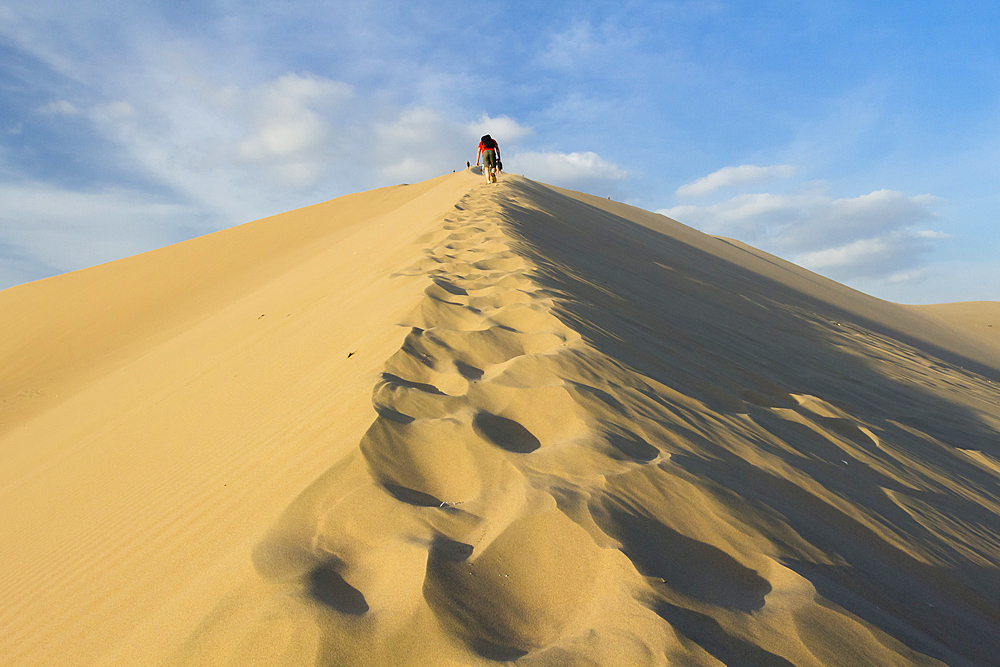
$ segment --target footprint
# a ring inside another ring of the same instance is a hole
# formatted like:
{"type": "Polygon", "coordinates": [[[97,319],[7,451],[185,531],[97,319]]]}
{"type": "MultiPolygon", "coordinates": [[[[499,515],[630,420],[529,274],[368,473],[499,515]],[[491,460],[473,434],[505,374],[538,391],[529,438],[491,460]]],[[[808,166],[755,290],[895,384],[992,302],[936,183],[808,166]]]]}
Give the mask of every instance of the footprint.
{"type": "Polygon", "coordinates": [[[382,379],[373,390],[372,399],[373,405],[378,415],[395,422],[405,424],[411,423],[417,419],[442,418],[452,414],[466,403],[461,396],[449,396],[430,385],[408,382],[389,374],[384,373],[382,379]],[[427,391],[423,387],[428,387],[436,391],[427,391]]]}
{"type": "Polygon", "coordinates": [[[387,483],[383,483],[382,486],[392,497],[401,502],[420,507],[436,507],[441,508],[445,506],[446,502],[429,494],[406,487],[394,484],[387,483]]]}
{"type": "Polygon", "coordinates": [[[465,296],[468,294],[465,289],[442,279],[434,279],[433,283],[445,291],[456,296],[465,296]]]}
{"type": "Polygon", "coordinates": [[[770,583],[755,571],[744,566],[723,550],[683,534],[650,517],[640,509],[605,500],[592,508],[593,518],[605,533],[620,541],[622,552],[630,559],[641,574],[661,579],[668,587],[680,593],[716,606],[749,613],[761,609],[765,603],[765,597],[772,589],[770,583]]]}
{"type": "Polygon", "coordinates": [[[468,304],[473,307],[483,312],[502,309],[515,304],[527,304],[533,301],[532,296],[519,290],[497,289],[491,291],[492,293],[474,296],[468,299],[468,304]]]}
{"type": "Polygon", "coordinates": [[[484,372],[480,369],[456,359],[454,363],[458,373],[467,379],[473,381],[480,380],[483,376],[484,372]]]}
{"type": "Polygon", "coordinates": [[[661,451],[630,431],[617,427],[612,427],[603,434],[607,442],[627,458],[644,462],[652,461],[659,457],[661,451]]]}
{"type": "Polygon", "coordinates": [[[383,372],[381,382],[385,385],[393,385],[416,390],[431,394],[440,395],[446,395],[433,385],[406,380],[396,375],[387,372],[383,372]]]}
{"type": "Polygon", "coordinates": [[[550,309],[538,303],[537,298],[526,295],[528,299],[523,303],[513,303],[498,312],[489,314],[487,319],[497,325],[509,330],[518,332],[555,333],[566,339],[580,339],[579,334],[569,329],[552,313],[550,309]]]}
{"type": "Polygon", "coordinates": [[[471,265],[475,268],[484,271],[489,271],[507,273],[522,269],[526,267],[526,261],[518,256],[513,256],[507,257],[499,256],[494,258],[484,259],[476,262],[471,265]]]}
{"type": "Polygon", "coordinates": [[[430,549],[423,592],[429,605],[445,627],[482,656],[494,660],[512,660],[554,643],[572,629],[575,620],[586,615],[596,596],[597,585],[607,560],[604,551],[597,547],[586,532],[555,508],[518,518],[481,553],[459,560],[449,550],[430,549]]]}
{"type": "Polygon", "coordinates": [[[497,325],[483,329],[468,331],[453,331],[446,329],[431,330],[430,338],[440,345],[445,345],[451,350],[453,355],[464,362],[485,370],[489,366],[505,363],[513,358],[525,355],[545,353],[564,344],[564,337],[553,333],[524,333],[507,330],[497,325]]]}
{"type": "Polygon", "coordinates": [[[434,299],[422,299],[418,305],[403,319],[402,325],[426,329],[446,327],[460,331],[465,331],[483,328],[484,317],[481,312],[466,305],[446,302],[434,299]]]}
{"type": "Polygon", "coordinates": [[[471,292],[476,292],[480,290],[499,289],[519,289],[526,292],[530,292],[537,291],[539,288],[529,280],[518,274],[506,274],[492,281],[478,280],[468,280],[465,285],[466,289],[471,292]]]}
{"type": "Polygon", "coordinates": [[[507,451],[524,454],[532,452],[540,448],[540,441],[518,422],[486,412],[478,412],[474,418],[473,426],[477,433],[493,444],[507,451]]]}
{"type": "Polygon", "coordinates": [[[443,281],[435,281],[424,290],[425,295],[430,298],[436,300],[452,305],[467,305],[469,301],[465,294],[463,289],[461,293],[448,289],[442,286],[443,281]]]}
{"type": "Polygon", "coordinates": [[[318,566],[311,571],[307,577],[308,593],[312,599],[328,607],[344,614],[359,616],[369,611],[369,606],[363,594],[344,579],[340,572],[343,568],[343,564],[338,561],[329,563],[318,566]]]}
{"type": "Polygon", "coordinates": [[[472,435],[468,430],[468,426],[454,419],[418,420],[407,425],[379,417],[363,436],[360,448],[376,480],[399,499],[414,505],[429,506],[434,504],[468,502],[476,498],[482,489],[477,463],[466,444],[472,435]]]}
{"type": "Polygon", "coordinates": [[[592,440],[597,422],[575,402],[566,387],[562,385],[515,387],[500,385],[492,380],[485,380],[470,387],[465,397],[482,412],[498,416],[518,424],[530,433],[543,449],[556,444],[583,439],[592,440]]]}
{"type": "Polygon", "coordinates": [[[431,550],[435,557],[451,562],[457,563],[465,561],[473,554],[474,548],[472,545],[450,539],[444,536],[439,535],[433,541],[431,545],[431,550]]]}
{"type": "Polygon", "coordinates": [[[423,337],[423,331],[414,329],[421,333],[408,336],[403,345],[384,365],[383,379],[399,385],[421,390],[431,394],[441,394],[449,396],[461,396],[468,390],[469,381],[457,372],[452,362],[453,356],[431,337],[423,337]]]}

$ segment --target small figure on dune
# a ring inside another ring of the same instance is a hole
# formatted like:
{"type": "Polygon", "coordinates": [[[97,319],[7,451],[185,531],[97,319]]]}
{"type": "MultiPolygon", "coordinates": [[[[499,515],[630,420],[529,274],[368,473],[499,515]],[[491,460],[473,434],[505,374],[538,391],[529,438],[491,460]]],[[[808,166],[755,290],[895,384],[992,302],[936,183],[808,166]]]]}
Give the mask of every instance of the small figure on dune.
{"type": "Polygon", "coordinates": [[[477,167],[480,163],[480,156],[482,159],[482,170],[485,175],[488,182],[497,183],[497,172],[500,167],[500,156],[498,143],[488,134],[482,137],[478,148],[477,159],[477,167]]]}

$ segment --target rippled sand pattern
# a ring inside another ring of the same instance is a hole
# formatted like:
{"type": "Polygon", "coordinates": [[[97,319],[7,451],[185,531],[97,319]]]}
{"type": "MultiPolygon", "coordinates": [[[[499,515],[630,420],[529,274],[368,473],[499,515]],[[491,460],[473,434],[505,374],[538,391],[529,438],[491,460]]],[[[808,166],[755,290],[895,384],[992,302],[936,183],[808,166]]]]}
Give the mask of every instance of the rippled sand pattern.
{"type": "MultiPolygon", "coordinates": [[[[385,284],[401,286],[395,344],[366,378],[371,420],[361,434],[341,437],[332,418],[319,433],[337,444],[324,471],[255,536],[239,577],[166,659],[169,665],[746,665],[1000,665],[1000,362],[989,333],[966,338],[929,315],[871,299],[732,241],[708,237],[659,216],[509,175],[493,186],[459,173],[461,195],[385,268],[385,284]]],[[[291,448],[299,437],[293,430],[281,441],[291,448]]],[[[322,423],[321,411],[302,418],[322,423]]]]}

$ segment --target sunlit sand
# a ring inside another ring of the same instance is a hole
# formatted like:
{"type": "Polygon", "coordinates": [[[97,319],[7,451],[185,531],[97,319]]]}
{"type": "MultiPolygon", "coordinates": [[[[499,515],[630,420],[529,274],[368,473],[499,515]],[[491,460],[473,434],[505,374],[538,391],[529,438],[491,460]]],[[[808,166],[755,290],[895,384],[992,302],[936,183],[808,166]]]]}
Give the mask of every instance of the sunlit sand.
{"type": "Polygon", "coordinates": [[[5,665],[554,665],[997,665],[1000,587],[1000,303],[908,307],[877,300],[733,240],[710,237],[657,214],[507,174],[489,185],[475,168],[424,182],[347,196],[137,256],[0,292],[0,591],[0,642],[5,665]]]}

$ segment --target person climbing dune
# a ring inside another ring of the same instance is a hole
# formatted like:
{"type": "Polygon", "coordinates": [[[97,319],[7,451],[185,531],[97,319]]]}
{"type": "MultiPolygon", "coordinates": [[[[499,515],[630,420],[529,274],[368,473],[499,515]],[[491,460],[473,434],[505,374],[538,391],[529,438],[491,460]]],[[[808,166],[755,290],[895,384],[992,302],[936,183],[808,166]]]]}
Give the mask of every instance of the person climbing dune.
{"type": "Polygon", "coordinates": [[[497,169],[500,162],[500,155],[498,143],[488,133],[482,137],[478,147],[477,158],[477,166],[480,166],[480,158],[482,158],[482,170],[485,175],[488,182],[497,182],[497,169]]]}

